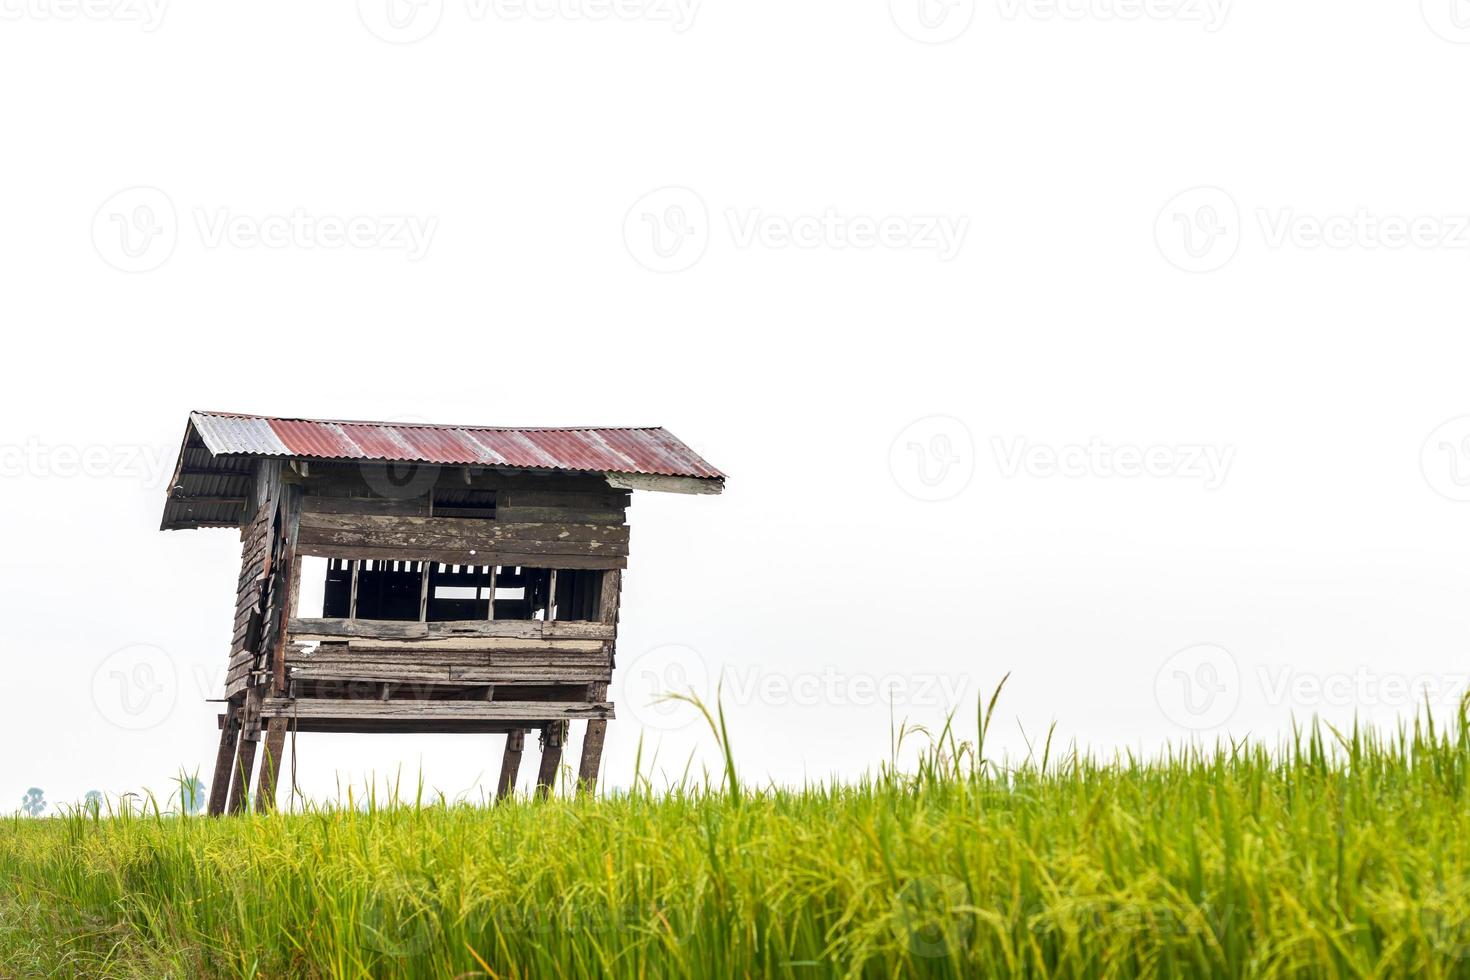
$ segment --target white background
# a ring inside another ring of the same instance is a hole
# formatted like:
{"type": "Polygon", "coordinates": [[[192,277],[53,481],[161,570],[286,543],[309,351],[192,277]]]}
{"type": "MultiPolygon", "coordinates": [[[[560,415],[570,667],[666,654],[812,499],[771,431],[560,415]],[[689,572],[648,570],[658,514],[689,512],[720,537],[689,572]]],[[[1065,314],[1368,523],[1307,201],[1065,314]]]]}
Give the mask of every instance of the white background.
{"type": "MultiPolygon", "coordinates": [[[[1464,688],[1470,583],[1470,478],[1465,290],[1470,263],[1464,99],[1470,67],[1470,13],[1439,0],[1390,4],[1017,1],[637,4],[607,8],[446,0],[390,11],[380,3],[137,6],[0,0],[3,303],[8,368],[0,399],[2,652],[0,810],[40,785],[55,807],[90,790],[163,790],[181,765],[209,778],[240,550],[232,531],[157,532],[165,484],[189,409],[458,423],[665,425],[730,475],[723,497],[637,496],[605,783],[628,785],[639,735],[671,776],[711,758],[707,732],[648,707],[649,691],[688,679],[708,693],[719,673],[741,770],[753,782],[854,777],[888,757],[890,706],[869,685],[897,681],[892,715],[934,725],[947,710],[934,689],[961,690],[960,731],[973,732],[975,697],[1012,672],[993,735],[1012,754],[1056,720],[1058,739],[1100,752],[1230,734],[1277,740],[1296,718],[1407,719],[1426,680],[1446,705],[1464,688]],[[1107,452],[1162,447],[1153,472],[1130,475],[1068,449],[1094,441],[1107,452]],[[965,229],[956,249],[928,248],[934,218],[965,229]],[[1206,449],[1230,463],[1211,480],[1189,462],[1206,449]],[[432,232],[415,246],[393,231],[403,217],[432,232]],[[335,241],[332,224],[358,217],[360,241],[335,241]]],[[[500,738],[302,736],[297,780],[311,796],[391,774],[474,799],[494,783],[500,738]]]]}

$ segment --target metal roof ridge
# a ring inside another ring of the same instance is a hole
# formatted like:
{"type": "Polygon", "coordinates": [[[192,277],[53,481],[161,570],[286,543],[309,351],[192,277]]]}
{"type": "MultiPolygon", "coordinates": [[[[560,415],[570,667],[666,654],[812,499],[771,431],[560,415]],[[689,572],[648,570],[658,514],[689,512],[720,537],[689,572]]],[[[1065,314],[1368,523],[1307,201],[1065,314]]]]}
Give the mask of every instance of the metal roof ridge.
{"type": "Polygon", "coordinates": [[[202,410],[191,410],[190,414],[222,418],[250,419],[268,421],[298,422],[316,424],[445,429],[518,432],[535,431],[668,431],[664,426],[611,425],[533,426],[515,425],[458,424],[426,422],[406,422],[359,420],[325,419],[202,410]]]}

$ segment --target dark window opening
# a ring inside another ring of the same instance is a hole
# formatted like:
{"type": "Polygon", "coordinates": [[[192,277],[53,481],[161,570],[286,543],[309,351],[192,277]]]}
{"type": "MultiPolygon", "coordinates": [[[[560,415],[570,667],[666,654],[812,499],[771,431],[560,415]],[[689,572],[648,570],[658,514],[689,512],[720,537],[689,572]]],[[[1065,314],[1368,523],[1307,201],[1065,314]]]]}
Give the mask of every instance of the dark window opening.
{"type": "Polygon", "coordinates": [[[555,620],[594,621],[599,620],[600,612],[602,582],[604,573],[597,570],[559,570],[557,574],[554,616],[555,620]]]}
{"type": "Polygon", "coordinates": [[[351,609],[352,577],[352,563],[349,559],[327,559],[327,569],[323,597],[322,616],[328,618],[349,618],[351,609]]]}
{"type": "Polygon", "coordinates": [[[487,619],[489,610],[489,592],[492,568],[488,566],[459,566],[434,563],[430,565],[428,600],[426,608],[426,619],[432,622],[487,619]]]}
{"type": "Polygon", "coordinates": [[[355,618],[373,620],[418,621],[420,617],[424,563],[412,561],[363,560],[360,564],[357,574],[355,618]]]}
{"type": "Polygon", "coordinates": [[[502,565],[497,574],[495,596],[495,619],[514,620],[544,619],[549,589],[550,570],[502,565]]]}
{"type": "Polygon", "coordinates": [[[438,562],[328,559],[324,586],[322,617],[371,620],[447,622],[454,621],[523,620],[597,621],[600,615],[604,571],[596,570],[559,570],[513,566],[446,565],[438,562]]]}
{"type": "Polygon", "coordinates": [[[467,488],[434,488],[431,503],[431,512],[432,516],[494,520],[496,515],[496,491],[479,490],[467,488]]]}

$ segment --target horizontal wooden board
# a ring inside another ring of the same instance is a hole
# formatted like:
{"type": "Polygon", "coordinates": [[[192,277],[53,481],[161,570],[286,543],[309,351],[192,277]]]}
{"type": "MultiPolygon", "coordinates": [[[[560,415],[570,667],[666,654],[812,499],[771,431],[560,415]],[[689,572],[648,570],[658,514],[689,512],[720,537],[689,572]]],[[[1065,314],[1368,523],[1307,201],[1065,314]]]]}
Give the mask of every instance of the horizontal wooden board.
{"type": "Polygon", "coordinates": [[[510,551],[530,555],[627,554],[629,536],[627,526],[555,523],[504,523],[500,521],[459,518],[321,514],[302,515],[298,541],[304,545],[323,544],[393,548],[409,554],[415,551],[510,551]]]}
{"type": "Polygon", "coordinates": [[[614,627],[610,624],[579,621],[520,620],[417,622],[312,618],[296,618],[289,621],[288,632],[296,641],[341,638],[396,640],[433,640],[465,637],[523,639],[612,639],[614,627]]]}
{"type": "Polygon", "coordinates": [[[320,514],[339,514],[428,516],[429,498],[425,495],[401,499],[378,496],[361,497],[305,495],[301,501],[302,514],[306,516],[320,514]]]}
{"type": "Polygon", "coordinates": [[[443,683],[480,683],[513,685],[520,684],[575,684],[610,683],[611,668],[604,666],[517,666],[489,667],[396,665],[373,661],[347,664],[304,665],[293,668],[291,675],[293,679],[308,680],[443,683]]]}
{"type": "Polygon", "coordinates": [[[615,707],[609,702],[584,703],[562,702],[391,700],[307,698],[265,698],[261,710],[261,718],[342,719],[426,721],[432,720],[539,721],[586,719],[613,719],[615,707]]]}
{"type": "Polygon", "coordinates": [[[622,512],[613,510],[574,509],[550,507],[498,507],[496,513],[496,519],[508,523],[579,523],[616,526],[624,523],[625,518],[622,512]]]}
{"type": "Polygon", "coordinates": [[[288,665],[316,667],[328,665],[355,666],[369,663],[403,667],[479,667],[484,668],[505,667],[540,669],[561,667],[576,668],[610,668],[610,656],[604,651],[581,653],[556,651],[546,652],[454,650],[388,650],[353,647],[344,652],[330,651],[305,654],[287,654],[288,665]]]}

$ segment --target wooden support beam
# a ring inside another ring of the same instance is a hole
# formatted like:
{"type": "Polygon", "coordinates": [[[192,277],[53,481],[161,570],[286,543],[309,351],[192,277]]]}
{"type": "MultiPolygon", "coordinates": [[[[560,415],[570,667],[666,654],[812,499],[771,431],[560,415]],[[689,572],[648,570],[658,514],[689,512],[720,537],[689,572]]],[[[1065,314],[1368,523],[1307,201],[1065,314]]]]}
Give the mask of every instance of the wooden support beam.
{"type": "Polygon", "coordinates": [[[492,563],[489,567],[489,596],[487,620],[492,621],[495,619],[494,605],[495,601],[495,592],[497,585],[497,578],[498,566],[492,563]]]}
{"type": "Polygon", "coordinates": [[[582,749],[578,779],[578,793],[591,793],[595,790],[606,733],[607,720],[599,720],[588,721],[582,749]]]}
{"type": "Polygon", "coordinates": [[[427,617],[427,608],[430,591],[430,569],[433,563],[426,561],[422,563],[421,593],[420,598],[418,622],[426,622],[427,617]]]}
{"type": "Polygon", "coordinates": [[[620,602],[621,582],[621,571],[614,569],[603,572],[601,587],[598,619],[601,623],[616,626],[620,602]]]}
{"type": "Polygon", "coordinates": [[[543,730],[542,741],[542,753],[537,780],[536,795],[538,799],[548,799],[554,788],[556,776],[559,769],[565,740],[566,727],[564,722],[549,722],[543,730]]]}
{"type": "Polygon", "coordinates": [[[228,808],[229,813],[238,814],[246,811],[258,740],[258,736],[253,738],[247,733],[239,743],[238,756],[232,768],[228,808]]]}
{"type": "Polygon", "coordinates": [[[342,639],[387,640],[435,640],[456,638],[573,639],[610,640],[615,636],[612,624],[604,622],[574,621],[506,620],[486,621],[472,620],[423,623],[406,621],[304,618],[289,620],[287,629],[293,640],[301,642],[342,639]]]}
{"type": "Polygon", "coordinates": [[[509,798],[514,792],[524,748],[525,730],[519,729],[508,733],[496,794],[496,803],[500,802],[509,798]]]}
{"type": "Polygon", "coordinates": [[[281,762],[284,752],[287,723],[285,718],[276,718],[269,721],[265,734],[265,749],[256,793],[255,808],[256,812],[269,812],[275,809],[281,762]]]}
{"type": "Polygon", "coordinates": [[[724,483],[723,478],[699,478],[642,474],[608,473],[604,475],[609,486],[615,489],[657,491],[690,494],[718,494],[723,491],[724,483]]]}
{"type": "Polygon", "coordinates": [[[220,816],[225,812],[233,765],[240,733],[238,705],[230,704],[227,708],[222,727],[213,778],[211,783],[208,804],[208,812],[210,816],[220,816]]]}
{"type": "Polygon", "coordinates": [[[592,703],[555,701],[486,701],[482,699],[464,700],[381,700],[375,696],[365,698],[265,698],[259,710],[262,717],[268,719],[280,718],[301,722],[312,720],[385,720],[435,722],[471,721],[504,722],[509,726],[558,723],[568,720],[611,719],[614,715],[614,707],[610,702],[592,703]]]}
{"type": "Polygon", "coordinates": [[[290,597],[288,619],[296,619],[299,614],[300,591],[302,560],[300,556],[294,556],[291,569],[289,592],[290,597]]]}

